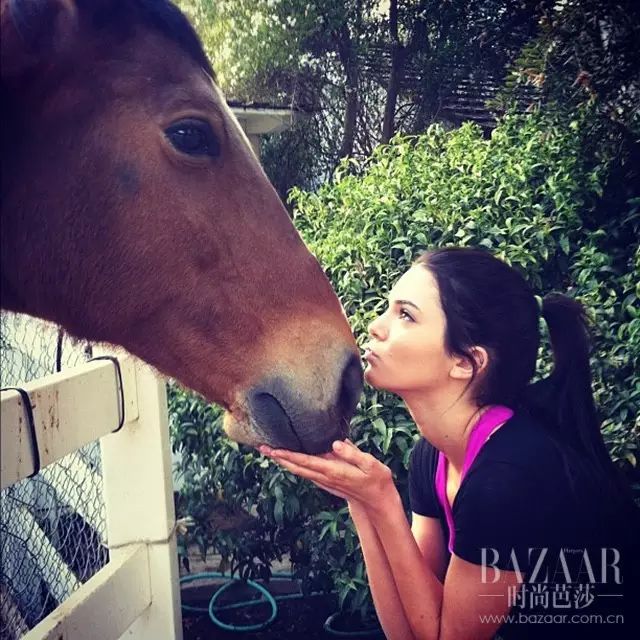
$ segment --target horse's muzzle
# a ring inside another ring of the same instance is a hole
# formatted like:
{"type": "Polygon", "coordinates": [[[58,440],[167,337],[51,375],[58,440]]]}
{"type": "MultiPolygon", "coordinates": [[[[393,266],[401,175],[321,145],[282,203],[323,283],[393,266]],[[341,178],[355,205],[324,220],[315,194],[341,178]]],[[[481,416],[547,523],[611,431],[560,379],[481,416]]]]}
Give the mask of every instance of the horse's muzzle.
{"type": "Polygon", "coordinates": [[[359,359],[353,354],[349,354],[346,364],[342,372],[337,390],[326,409],[306,406],[304,395],[293,389],[279,378],[272,379],[251,391],[247,398],[252,420],[264,435],[269,446],[314,454],[330,451],[332,442],[337,439],[344,439],[348,434],[349,422],[357,406],[362,389],[363,375],[359,359]]]}

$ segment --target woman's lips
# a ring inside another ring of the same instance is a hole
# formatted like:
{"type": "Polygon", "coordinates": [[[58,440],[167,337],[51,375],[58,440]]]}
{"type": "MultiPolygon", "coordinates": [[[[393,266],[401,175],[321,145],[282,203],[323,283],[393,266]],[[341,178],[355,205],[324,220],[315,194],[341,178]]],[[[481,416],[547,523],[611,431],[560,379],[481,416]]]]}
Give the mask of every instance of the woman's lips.
{"type": "Polygon", "coordinates": [[[363,357],[366,361],[370,362],[370,361],[378,358],[377,354],[370,349],[369,348],[365,348],[364,352],[363,357]]]}

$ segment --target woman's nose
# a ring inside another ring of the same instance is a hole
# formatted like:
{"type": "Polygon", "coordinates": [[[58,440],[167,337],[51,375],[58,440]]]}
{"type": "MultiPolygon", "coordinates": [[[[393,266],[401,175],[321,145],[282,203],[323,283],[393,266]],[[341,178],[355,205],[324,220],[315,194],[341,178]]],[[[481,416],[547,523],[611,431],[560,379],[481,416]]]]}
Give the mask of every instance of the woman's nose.
{"type": "Polygon", "coordinates": [[[371,322],[368,328],[368,332],[369,336],[378,340],[383,340],[386,334],[385,333],[383,324],[382,320],[382,316],[380,316],[371,322]]]}

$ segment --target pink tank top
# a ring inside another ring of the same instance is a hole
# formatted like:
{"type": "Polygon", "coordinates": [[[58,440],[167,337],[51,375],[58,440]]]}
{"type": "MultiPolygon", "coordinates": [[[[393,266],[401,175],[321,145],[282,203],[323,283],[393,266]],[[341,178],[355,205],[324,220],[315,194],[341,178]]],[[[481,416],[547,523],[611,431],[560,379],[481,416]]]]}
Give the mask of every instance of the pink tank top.
{"type": "MultiPolygon", "coordinates": [[[[483,446],[487,441],[494,430],[512,417],[514,412],[505,406],[495,405],[485,412],[479,419],[470,434],[468,441],[460,479],[461,483],[474,460],[483,446]]],[[[436,492],[439,500],[444,510],[449,530],[448,550],[452,553],[455,537],[455,531],[452,513],[446,494],[447,474],[446,458],[443,453],[439,451],[436,470],[436,492]]]]}

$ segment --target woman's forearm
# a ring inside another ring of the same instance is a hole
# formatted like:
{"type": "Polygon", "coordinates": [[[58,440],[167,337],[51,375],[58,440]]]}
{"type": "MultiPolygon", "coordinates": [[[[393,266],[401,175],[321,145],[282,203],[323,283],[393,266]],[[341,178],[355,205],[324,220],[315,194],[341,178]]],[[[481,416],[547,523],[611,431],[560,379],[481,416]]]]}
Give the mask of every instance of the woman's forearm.
{"type": "Polygon", "coordinates": [[[361,546],[365,562],[369,584],[378,618],[383,629],[387,640],[413,640],[413,634],[405,613],[394,578],[393,574],[383,547],[365,509],[361,504],[350,500],[349,507],[351,516],[354,522],[361,546]]]}
{"type": "Polygon", "coordinates": [[[385,503],[367,507],[370,525],[374,528],[379,543],[384,551],[383,555],[393,576],[395,585],[413,638],[434,640],[438,638],[443,594],[443,585],[426,564],[410,529],[399,495],[394,492],[385,503]]]}
{"type": "Polygon", "coordinates": [[[314,456],[283,450],[272,450],[265,446],[260,447],[261,452],[273,457],[281,466],[331,492],[363,507],[366,517],[356,511],[356,523],[365,555],[369,577],[375,588],[374,598],[386,625],[390,626],[394,637],[434,640],[438,638],[443,586],[427,565],[412,534],[398,493],[394,485],[391,470],[369,454],[362,453],[353,443],[337,441],[333,444],[334,453],[324,457],[314,456]],[[387,594],[393,605],[387,610],[386,598],[387,594]],[[403,626],[406,619],[410,628],[403,626]],[[396,592],[388,585],[395,585],[396,592]]]}

